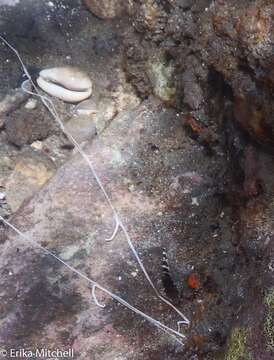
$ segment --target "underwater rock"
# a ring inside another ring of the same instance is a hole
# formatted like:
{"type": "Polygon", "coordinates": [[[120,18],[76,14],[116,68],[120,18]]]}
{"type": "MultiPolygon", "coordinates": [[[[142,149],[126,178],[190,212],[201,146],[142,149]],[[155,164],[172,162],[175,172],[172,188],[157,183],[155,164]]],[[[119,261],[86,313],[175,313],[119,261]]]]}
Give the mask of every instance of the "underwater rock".
{"type": "Polygon", "coordinates": [[[272,121],[271,116],[267,116],[264,112],[264,108],[260,107],[258,103],[256,105],[256,101],[252,102],[249,96],[244,97],[236,96],[234,104],[234,115],[236,120],[242,127],[245,130],[255,139],[262,144],[273,145],[273,136],[272,121]]]}
{"type": "Polygon", "coordinates": [[[188,69],[189,70],[186,70],[182,76],[182,78],[184,86],[184,103],[189,106],[191,110],[196,110],[202,105],[203,99],[203,92],[198,80],[193,72],[188,69]]]}
{"type": "Polygon", "coordinates": [[[86,73],[79,69],[75,67],[65,66],[67,67],[59,67],[48,69],[42,70],[39,75],[37,82],[41,89],[53,96],[70,103],[74,103],[82,101],[86,99],[91,96],[92,90],[92,83],[89,77],[86,73]]]}
{"type": "MultiPolygon", "coordinates": [[[[13,234],[5,230],[5,243],[1,244],[0,271],[10,270],[14,276],[8,274],[0,277],[1,295],[1,313],[3,324],[0,328],[0,343],[9,346],[15,343],[17,337],[31,349],[41,340],[41,332],[49,348],[61,348],[64,344],[63,328],[68,332],[73,332],[73,338],[69,343],[79,360],[89,359],[91,353],[94,359],[106,360],[111,359],[153,359],[151,353],[164,347],[170,354],[174,352],[174,340],[166,336],[159,336],[157,329],[143,322],[97,290],[98,301],[106,304],[106,309],[98,308],[91,299],[91,290],[86,283],[73,276],[62,266],[49,257],[34,251],[13,234]],[[130,342],[134,335],[137,342],[130,342]],[[10,308],[11,298],[15,301],[10,308]]],[[[85,162],[77,155],[58,170],[55,176],[29,201],[24,203],[12,220],[26,235],[68,260],[71,265],[114,291],[139,308],[145,303],[149,305],[149,313],[157,319],[166,314],[173,323],[178,318],[176,313],[170,311],[154,298],[146,281],[139,274],[125,239],[120,231],[113,242],[103,241],[113,230],[113,218],[108,205],[104,200],[85,162]]],[[[174,241],[175,233],[168,231],[170,220],[165,221],[158,214],[166,204],[163,195],[166,184],[151,177],[151,172],[158,174],[164,172],[168,183],[183,166],[183,154],[189,154],[189,149],[172,149],[173,143],[165,143],[166,139],[173,139],[174,133],[178,136],[178,143],[182,143],[184,136],[179,119],[174,118],[174,111],[158,111],[158,103],[147,102],[133,111],[121,114],[107,129],[104,135],[87,144],[85,151],[112,198],[115,208],[119,209],[129,225],[132,237],[146,261],[153,276],[159,274],[161,256],[155,250],[155,244],[159,244],[159,229],[167,227],[168,241],[174,241]],[[147,159],[145,165],[139,168],[139,164],[143,163],[143,150],[150,159],[155,157],[155,152],[147,150],[147,144],[158,141],[164,146],[158,161],[152,162],[147,159]],[[139,176],[153,186],[153,196],[140,184],[132,173],[137,165],[139,176]],[[129,191],[127,180],[134,182],[134,191],[129,191]],[[179,167],[169,166],[179,162],[179,167]],[[168,162],[162,161],[168,157],[168,162]]],[[[175,222],[181,219],[181,212],[171,214],[175,222]]],[[[172,359],[180,359],[182,355],[176,353],[172,359]]],[[[160,360],[167,357],[155,357],[160,360]]]]}
{"type": "Polygon", "coordinates": [[[66,129],[73,137],[78,143],[91,139],[96,133],[96,127],[94,121],[94,119],[90,116],[85,115],[82,115],[78,116],[74,116],[70,119],[66,125],[66,129]]]}
{"type": "MultiPolygon", "coordinates": [[[[15,110],[24,102],[28,99],[30,95],[22,90],[21,88],[17,88],[12,90],[0,101],[0,116],[2,116],[10,113],[15,110]]],[[[31,91],[32,89],[29,83],[26,87],[27,90],[31,91]]]]}
{"type": "Polygon", "coordinates": [[[52,121],[50,116],[46,109],[40,105],[34,110],[28,109],[23,106],[14,111],[6,117],[5,122],[5,126],[7,137],[10,143],[18,146],[22,146],[26,144],[30,144],[37,140],[43,140],[56,131],[56,124],[52,121]]]}
{"type": "Polygon", "coordinates": [[[13,212],[17,210],[25,200],[29,198],[45,184],[52,176],[55,172],[55,166],[53,162],[46,156],[35,151],[26,151],[22,154],[22,158],[18,160],[13,171],[9,177],[6,184],[6,194],[7,202],[13,212]]]}
{"type": "Polygon", "coordinates": [[[92,100],[86,100],[77,105],[74,110],[71,119],[67,122],[66,127],[67,131],[80,143],[87,140],[91,139],[98,133],[102,133],[117,113],[115,102],[109,98],[102,98],[98,101],[92,100]]]}
{"type": "Polygon", "coordinates": [[[128,1],[124,0],[84,0],[84,3],[91,12],[96,16],[103,19],[111,19],[120,16],[127,9],[128,1]]]}
{"type": "Polygon", "coordinates": [[[1,0],[0,3],[0,5],[15,6],[18,2],[19,4],[19,0],[1,0]]]}
{"type": "Polygon", "coordinates": [[[38,100],[33,98],[29,99],[25,105],[25,108],[29,110],[33,110],[37,107],[38,103],[38,100]]]}
{"type": "Polygon", "coordinates": [[[273,47],[274,43],[273,32],[273,4],[266,0],[258,0],[252,3],[248,2],[239,3],[238,11],[228,2],[220,3],[215,2],[208,12],[209,20],[204,22],[201,31],[203,35],[202,44],[206,47],[207,63],[223,76],[225,83],[229,85],[233,91],[234,109],[234,116],[243,129],[255,140],[261,144],[273,147],[274,141],[273,112],[273,47]]]}

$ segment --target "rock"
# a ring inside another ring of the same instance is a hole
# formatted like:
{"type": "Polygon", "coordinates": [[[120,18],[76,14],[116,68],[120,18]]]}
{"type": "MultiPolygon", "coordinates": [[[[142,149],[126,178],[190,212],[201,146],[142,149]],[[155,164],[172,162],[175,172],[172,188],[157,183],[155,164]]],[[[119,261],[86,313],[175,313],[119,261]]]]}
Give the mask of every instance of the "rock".
{"type": "Polygon", "coordinates": [[[6,185],[6,196],[7,202],[11,208],[14,213],[17,210],[25,200],[29,198],[47,182],[51,178],[55,171],[55,165],[49,158],[34,151],[26,151],[21,154],[21,159],[17,162],[13,171],[7,180],[6,185]]]}
{"type": "Polygon", "coordinates": [[[74,116],[68,121],[66,125],[66,129],[74,138],[78,143],[80,143],[84,141],[92,139],[96,134],[96,127],[94,119],[90,116],[86,116],[82,115],[80,116],[74,116]]]}
{"type": "Polygon", "coordinates": [[[5,187],[5,184],[6,180],[13,170],[15,165],[16,159],[18,159],[19,153],[19,149],[8,143],[4,131],[0,133],[0,187],[5,187]]]}
{"type": "Polygon", "coordinates": [[[96,102],[93,98],[92,100],[86,100],[80,103],[75,107],[73,111],[76,116],[87,116],[96,115],[96,114],[98,111],[98,107],[96,102]]]}
{"type": "Polygon", "coordinates": [[[125,73],[121,70],[118,74],[119,78],[119,80],[118,78],[119,83],[111,92],[111,97],[115,102],[117,110],[117,112],[126,111],[136,108],[141,102],[140,98],[136,95],[136,92],[133,86],[129,83],[125,73]]]}
{"type": "MultiPolygon", "coordinates": [[[[15,110],[24,102],[28,99],[30,95],[22,90],[21,88],[16,88],[18,89],[11,90],[0,102],[0,114],[1,118],[2,116],[11,112],[15,110]]],[[[27,84],[26,83],[26,88],[31,91],[31,86],[27,84]]]]}
{"type": "Polygon", "coordinates": [[[8,139],[10,142],[18,146],[21,146],[26,144],[30,144],[37,140],[41,140],[44,139],[56,131],[57,127],[54,121],[44,107],[41,105],[34,111],[21,106],[18,110],[13,112],[7,117],[5,125],[8,139]]]}
{"type": "MultiPolygon", "coordinates": [[[[33,250],[13,233],[9,233],[7,242],[0,244],[0,271],[4,275],[0,277],[1,297],[1,313],[0,342],[10,346],[20,334],[20,342],[31,348],[40,341],[42,333],[49,348],[62,348],[64,341],[63,328],[69,333],[73,330],[73,337],[66,339],[82,360],[89,358],[91,353],[94,359],[152,359],[157,351],[157,359],[168,358],[158,356],[159,349],[166,348],[174,360],[181,358],[185,347],[174,349],[174,340],[166,334],[159,336],[158,330],[113,301],[97,288],[96,295],[99,302],[106,305],[105,309],[96,307],[91,298],[91,290],[88,283],[74,276],[51,258],[33,250]],[[11,270],[13,275],[6,275],[5,269],[11,270]],[[10,308],[10,298],[15,301],[10,308]],[[32,331],[38,327],[40,331],[32,331]],[[136,340],[131,341],[134,335],[136,340]]],[[[124,236],[119,232],[114,241],[104,242],[113,230],[113,217],[85,162],[77,155],[58,170],[55,176],[28,202],[24,203],[12,220],[27,235],[32,234],[33,239],[65,257],[70,264],[140,308],[159,320],[168,315],[171,324],[176,323],[177,314],[156,300],[147,282],[143,278],[140,270],[135,278],[136,265],[124,236]]],[[[165,208],[165,184],[158,175],[164,173],[167,185],[183,165],[183,154],[190,151],[179,146],[185,139],[180,121],[171,110],[154,114],[159,104],[147,103],[135,110],[120,115],[106,130],[103,137],[97,137],[85,150],[110,195],[115,206],[122,213],[128,224],[132,238],[150,272],[157,281],[161,265],[161,251],[157,252],[160,231],[167,226],[165,236],[170,242],[176,231],[170,231],[170,221],[181,221],[181,211],[176,215],[170,209],[165,227],[162,218],[156,215],[165,208]],[[157,155],[148,145],[157,141],[162,145],[161,151],[157,155]],[[178,140],[178,150],[172,149],[175,132],[178,140]],[[134,183],[134,190],[128,191],[129,182],[134,183]]],[[[181,228],[177,233],[181,239],[181,228]]]]}
{"type": "Polygon", "coordinates": [[[117,110],[115,102],[111,99],[107,98],[103,98],[99,101],[98,106],[98,110],[95,119],[96,128],[98,133],[99,133],[103,132],[105,128],[106,128],[117,113],[117,110]]]}
{"type": "Polygon", "coordinates": [[[38,150],[42,150],[43,146],[43,143],[40,141],[36,141],[34,142],[30,145],[30,146],[35,149],[38,150]]]}
{"type": "Polygon", "coordinates": [[[130,109],[133,109],[138,106],[141,102],[140,98],[130,89],[128,91],[122,86],[118,86],[114,92],[112,92],[112,95],[115,101],[117,110],[119,112],[130,109]]]}
{"type": "Polygon", "coordinates": [[[144,1],[144,3],[142,7],[144,17],[144,21],[148,29],[152,30],[156,30],[156,32],[161,32],[165,26],[166,18],[165,14],[161,11],[161,7],[154,0],[147,0],[149,1],[144,1]]]}
{"type": "Polygon", "coordinates": [[[25,108],[29,110],[33,110],[37,107],[38,103],[38,100],[33,98],[29,99],[25,105],[25,108]]]}
{"type": "Polygon", "coordinates": [[[273,3],[263,0],[258,0],[254,2],[240,3],[237,10],[228,2],[214,2],[200,30],[203,35],[202,44],[206,47],[207,61],[218,73],[222,74],[224,81],[232,88],[234,100],[234,114],[237,121],[246,132],[254,139],[263,145],[274,146],[274,131],[273,72],[273,48],[274,44],[273,31],[273,3]]]}
{"type": "MultiPolygon", "coordinates": [[[[173,60],[167,57],[165,52],[152,42],[146,41],[144,42],[140,40],[140,43],[134,39],[130,33],[129,33],[125,39],[126,53],[127,58],[125,63],[125,67],[127,79],[134,88],[140,98],[144,99],[151,95],[154,91],[153,87],[158,77],[168,79],[168,83],[171,79],[170,75],[173,65],[173,60]]],[[[147,31],[148,34],[154,34],[154,32],[147,31]]],[[[137,15],[143,19],[141,14],[137,15]]]]}
{"type": "Polygon", "coordinates": [[[97,101],[93,100],[87,100],[79,104],[74,110],[74,116],[67,122],[66,127],[69,132],[73,135],[78,142],[82,142],[93,137],[96,133],[100,133],[106,128],[117,112],[115,103],[112,99],[103,97],[97,101]]]}
{"type": "Polygon", "coordinates": [[[123,0],[84,0],[84,3],[93,14],[98,17],[104,19],[111,19],[120,16],[128,9],[130,2],[131,1],[123,0]]]}
{"type": "Polygon", "coordinates": [[[192,110],[196,110],[201,106],[203,99],[203,94],[200,84],[199,86],[199,82],[194,74],[190,71],[185,71],[183,75],[184,93],[184,103],[188,105],[191,109],[192,110]]]}
{"type": "Polygon", "coordinates": [[[73,147],[64,134],[55,134],[50,136],[41,143],[40,142],[36,142],[32,144],[32,148],[33,147],[45,154],[55,163],[58,168],[64,164],[71,156],[72,151],[73,147]]]}
{"type": "Polygon", "coordinates": [[[3,5],[14,6],[19,3],[20,0],[0,0],[0,5],[3,5]]]}

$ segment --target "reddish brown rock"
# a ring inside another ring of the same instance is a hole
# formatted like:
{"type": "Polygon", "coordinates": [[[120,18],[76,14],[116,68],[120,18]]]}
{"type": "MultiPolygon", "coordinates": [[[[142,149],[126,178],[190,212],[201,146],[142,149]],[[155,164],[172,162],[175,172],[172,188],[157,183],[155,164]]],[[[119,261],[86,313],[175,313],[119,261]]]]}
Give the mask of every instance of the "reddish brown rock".
{"type": "Polygon", "coordinates": [[[207,48],[207,60],[217,71],[223,75],[224,80],[231,86],[234,96],[234,116],[243,129],[247,132],[257,141],[265,145],[274,145],[273,65],[274,32],[273,23],[274,8],[273,2],[266,0],[259,0],[252,4],[243,2],[239,4],[232,1],[221,4],[215,3],[210,10],[209,21],[203,23],[204,35],[204,44],[207,48]]]}

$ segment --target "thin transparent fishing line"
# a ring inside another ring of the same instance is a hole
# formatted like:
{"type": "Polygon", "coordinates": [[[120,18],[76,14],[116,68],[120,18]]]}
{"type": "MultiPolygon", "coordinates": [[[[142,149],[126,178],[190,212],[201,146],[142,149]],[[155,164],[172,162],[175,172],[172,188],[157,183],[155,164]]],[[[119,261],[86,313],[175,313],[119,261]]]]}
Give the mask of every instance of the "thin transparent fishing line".
{"type": "Polygon", "coordinates": [[[164,302],[179,314],[184,320],[179,322],[182,324],[189,325],[189,321],[181,311],[174,306],[174,305],[161,295],[153,283],[144,266],[135,248],[127,231],[125,227],[121,221],[118,214],[111,201],[108,195],[89,158],[74,138],[66,129],[58,114],[54,105],[52,101],[48,98],[37,93],[32,92],[26,89],[25,85],[28,80],[27,80],[22,83],[22,89],[29,94],[39,97],[43,102],[60,126],[62,130],[69,138],[76,148],[80,154],[86,161],[91,169],[92,173],[95,178],[107,201],[113,212],[114,217],[115,221],[115,228],[113,233],[111,237],[105,240],[110,241],[114,239],[118,232],[119,228],[121,228],[125,236],[129,246],[135,257],[140,267],[148,281],[150,285],[153,289],[159,299],[160,299],[164,302]],[[51,109],[47,103],[51,104],[52,108],[51,109]]]}
{"type": "MultiPolygon", "coordinates": [[[[21,232],[20,230],[5,219],[0,215],[0,220],[9,227],[13,230],[22,238],[28,243],[29,243],[33,246],[38,248],[48,255],[52,257],[57,261],[63,264],[67,268],[71,271],[76,274],[81,278],[85,280],[93,286],[92,295],[95,295],[95,291],[94,287],[98,288],[109,296],[129,309],[144,318],[155,326],[174,338],[176,341],[182,345],[185,345],[178,338],[184,339],[186,335],[184,335],[154,319],[140,310],[131,305],[123,299],[117,295],[113,293],[95,281],[90,278],[80,271],[76,269],[63,260],[52,252],[39,244],[30,237],[21,232]]],[[[95,304],[102,307],[98,302],[95,296],[95,304]]]]}
{"type": "Polygon", "coordinates": [[[183,320],[184,321],[179,322],[188,325],[191,323],[184,314],[168,300],[161,295],[153,283],[144,266],[134,246],[128,233],[111,201],[111,200],[95,170],[93,165],[89,158],[74,138],[66,129],[58,114],[58,113],[51,99],[47,97],[40,94],[39,90],[33,81],[19,53],[4,37],[0,35],[0,39],[14,52],[19,60],[25,74],[37,93],[32,92],[26,89],[24,85],[26,82],[25,80],[22,85],[22,89],[29,94],[39,97],[48,110],[52,115],[59,125],[61,129],[68,137],[74,145],[76,149],[87,163],[96,181],[104,195],[111,209],[112,209],[115,221],[115,229],[110,239],[106,240],[110,240],[114,239],[120,227],[122,230],[125,236],[129,246],[133,253],[139,265],[150,285],[154,291],[157,297],[169,306],[178,313],[183,320]]]}

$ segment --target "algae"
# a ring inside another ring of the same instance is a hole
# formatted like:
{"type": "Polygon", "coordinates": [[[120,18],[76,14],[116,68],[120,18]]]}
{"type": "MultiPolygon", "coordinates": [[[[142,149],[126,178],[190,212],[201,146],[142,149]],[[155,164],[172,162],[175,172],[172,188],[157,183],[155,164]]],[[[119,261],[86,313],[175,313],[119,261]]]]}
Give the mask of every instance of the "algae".
{"type": "Polygon", "coordinates": [[[176,93],[176,90],[172,83],[172,79],[174,71],[174,67],[171,63],[167,63],[161,58],[155,57],[149,61],[147,67],[149,79],[150,79],[153,89],[155,95],[165,102],[169,102],[173,100],[176,93]]]}
{"type": "Polygon", "coordinates": [[[267,350],[274,353],[274,288],[272,288],[266,296],[264,301],[266,306],[266,316],[264,324],[264,332],[266,340],[267,350]]]}
{"type": "Polygon", "coordinates": [[[237,327],[232,330],[228,345],[228,350],[225,357],[225,360],[252,360],[252,358],[251,354],[247,351],[246,346],[247,339],[249,331],[247,329],[239,327],[237,327]]]}

